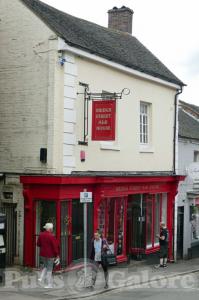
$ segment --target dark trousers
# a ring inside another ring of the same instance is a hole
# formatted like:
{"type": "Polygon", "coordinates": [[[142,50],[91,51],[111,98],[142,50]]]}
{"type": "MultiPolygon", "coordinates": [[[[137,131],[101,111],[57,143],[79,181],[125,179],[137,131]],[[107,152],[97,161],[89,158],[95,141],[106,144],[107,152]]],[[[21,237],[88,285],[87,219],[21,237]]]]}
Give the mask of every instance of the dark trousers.
{"type": "Polygon", "coordinates": [[[104,273],[105,283],[107,286],[108,282],[108,266],[103,264],[102,262],[95,262],[96,267],[96,271],[93,277],[93,284],[94,286],[96,281],[97,275],[97,273],[99,269],[100,264],[101,265],[104,273]]]}

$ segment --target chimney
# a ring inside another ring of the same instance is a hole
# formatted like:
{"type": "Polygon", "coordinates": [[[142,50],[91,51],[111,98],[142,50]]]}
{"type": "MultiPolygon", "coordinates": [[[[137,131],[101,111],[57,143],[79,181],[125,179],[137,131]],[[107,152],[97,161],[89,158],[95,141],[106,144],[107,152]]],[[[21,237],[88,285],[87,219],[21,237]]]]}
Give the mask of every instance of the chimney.
{"type": "Polygon", "coordinates": [[[123,6],[121,8],[113,7],[114,8],[108,11],[108,28],[110,28],[118,30],[132,34],[132,24],[133,14],[134,12],[130,8],[123,6]]]}

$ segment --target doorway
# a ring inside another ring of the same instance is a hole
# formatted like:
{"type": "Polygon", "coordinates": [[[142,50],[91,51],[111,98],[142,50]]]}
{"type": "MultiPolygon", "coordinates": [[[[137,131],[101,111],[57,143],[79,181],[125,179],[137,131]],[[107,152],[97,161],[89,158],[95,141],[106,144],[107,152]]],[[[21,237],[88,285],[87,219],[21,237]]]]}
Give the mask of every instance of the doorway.
{"type": "Polygon", "coordinates": [[[177,223],[177,259],[182,259],[183,257],[183,240],[184,224],[184,206],[180,206],[179,208],[178,206],[177,223]]]}
{"type": "Polygon", "coordinates": [[[42,231],[44,231],[43,226],[47,223],[53,223],[53,232],[56,236],[56,202],[54,201],[37,201],[36,204],[36,228],[35,241],[34,239],[36,251],[35,254],[35,263],[36,267],[39,267],[40,266],[39,255],[39,249],[36,245],[39,234],[42,231]]]}
{"type": "Polygon", "coordinates": [[[83,204],[79,202],[81,201],[78,199],[76,199],[72,201],[72,260],[76,260],[82,258],[83,258],[84,243],[83,240],[84,227],[83,226],[83,204]]]}

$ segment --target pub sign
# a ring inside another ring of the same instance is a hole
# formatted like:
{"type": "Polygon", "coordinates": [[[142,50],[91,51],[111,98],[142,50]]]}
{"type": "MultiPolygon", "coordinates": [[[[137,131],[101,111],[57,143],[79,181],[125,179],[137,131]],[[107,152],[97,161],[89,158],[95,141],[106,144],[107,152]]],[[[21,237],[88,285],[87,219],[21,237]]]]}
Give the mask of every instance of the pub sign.
{"type": "Polygon", "coordinates": [[[92,103],[92,140],[99,141],[111,141],[115,140],[115,130],[116,110],[116,101],[114,100],[93,100],[92,103]]]}

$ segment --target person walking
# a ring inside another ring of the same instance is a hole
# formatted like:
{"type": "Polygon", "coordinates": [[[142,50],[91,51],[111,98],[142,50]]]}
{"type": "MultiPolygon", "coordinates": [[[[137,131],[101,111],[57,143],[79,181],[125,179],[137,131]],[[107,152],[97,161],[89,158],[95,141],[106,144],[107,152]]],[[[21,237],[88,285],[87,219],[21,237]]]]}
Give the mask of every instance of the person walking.
{"type": "Polygon", "coordinates": [[[105,283],[105,284],[104,288],[107,289],[108,287],[108,266],[106,262],[102,259],[104,254],[106,253],[108,249],[108,245],[106,239],[101,237],[100,236],[99,232],[95,232],[94,235],[94,237],[92,241],[92,246],[90,259],[94,261],[96,265],[97,270],[95,275],[93,279],[92,286],[89,288],[93,289],[96,281],[98,269],[101,264],[104,273],[105,283]]]}
{"type": "Polygon", "coordinates": [[[42,283],[46,281],[47,284],[43,287],[46,288],[53,288],[53,284],[52,275],[53,265],[55,260],[59,261],[59,250],[58,243],[53,233],[53,224],[51,223],[46,223],[44,227],[45,231],[40,233],[40,234],[37,241],[37,246],[40,247],[40,259],[42,263],[43,267],[39,278],[38,279],[39,282],[42,283]]]}
{"type": "Polygon", "coordinates": [[[159,255],[160,261],[159,265],[155,266],[156,268],[163,267],[167,267],[168,248],[168,241],[169,235],[168,230],[164,222],[161,222],[160,225],[160,235],[157,235],[158,239],[159,237],[160,250],[159,255]]]}

